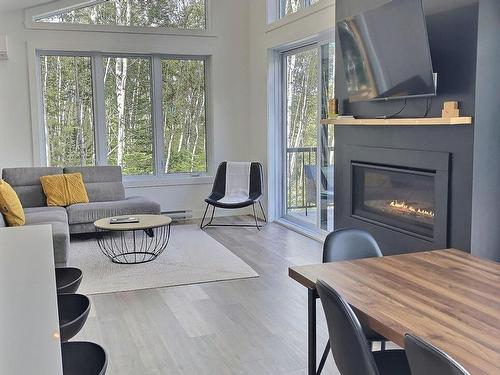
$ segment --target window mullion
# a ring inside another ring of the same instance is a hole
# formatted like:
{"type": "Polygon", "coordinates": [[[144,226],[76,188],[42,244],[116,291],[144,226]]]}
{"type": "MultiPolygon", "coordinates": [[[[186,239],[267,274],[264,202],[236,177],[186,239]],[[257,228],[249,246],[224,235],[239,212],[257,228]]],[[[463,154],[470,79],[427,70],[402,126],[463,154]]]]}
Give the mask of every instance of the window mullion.
{"type": "Polygon", "coordinates": [[[107,165],[107,139],[105,111],[104,86],[104,67],[102,55],[94,55],[92,58],[93,91],[94,111],[95,144],[96,160],[96,165],[107,165]]]}
{"type": "Polygon", "coordinates": [[[279,18],[283,18],[285,16],[286,12],[286,0],[277,0],[278,6],[278,10],[279,18]]]}
{"type": "Polygon", "coordinates": [[[158,56],[152,56],[152,76],[151,80],[152,84],[152,93],[153,137],[153,145],[155,172],[156,175],[161,176],[165,174],[164,145],[163,113],[163,89],[162,85],[163,81],[162,76],[162,67],[161,58],[158,56]]]}

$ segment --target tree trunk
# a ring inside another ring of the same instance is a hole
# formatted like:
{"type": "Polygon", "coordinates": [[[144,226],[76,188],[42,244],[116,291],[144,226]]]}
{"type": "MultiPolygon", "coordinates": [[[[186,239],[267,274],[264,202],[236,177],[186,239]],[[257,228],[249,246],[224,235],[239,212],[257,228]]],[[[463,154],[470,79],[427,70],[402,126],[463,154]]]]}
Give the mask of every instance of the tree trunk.
{"type": "MultiPolygon", "coordinates": [[[[169,139],[167,150],[167,154],[165,158],[165,173],[168,173],[169,169],[171,156],[174,133],[173,129],[171,129],[169,139]]],[[[167,119],[165,114],[164,117],[164,130],[167,126],[167,119]]]]}
{"type": "Polygon", "coordinates": [[[75,79],[75,123],[77,130],[77,145],[79,153],[80,165],[85,165],[85,145],[83,123],[83,110],[80,95],[80,86],[79,77],[77,57],[73,57],[73,67],[75,79]]]}
{"type": "Polygon", "coordinates": [[[125,58],[116,57],[115,60],[115,78],[116,76],[115,85],[116,89],[117,111],[117,165],[123,165],[123,159],[125,148],[125,112],[126,90],[128,64],[128,60],[125,58]]]}
{"type": "MultiPolygon", "coordinates": [[[[47,101],[47,95],[48,73],[49,68],[48,63],[48,56],[44,56],[43,61],[43,63],[45,67],[43,79],[43,86],[44,100],[46,104],[47,101]]],[[[52,162],[51,157],[51,144],[50,139],[48,143],[47,141],[46,154],[46,158],[49,166],[50,166],[52,162]]],[[[45,110],[43,111],[45,131],[49,134],[49,125],[47,121],[48,117],[47,116],[47,105],[45,104],[45,110]]]]}
{"type": "Polygon", "coordinates": [[[201,115],[204,110],[205,106],[204,93],[197,93],[197,98],[195,106],[195,113],[194,117],[195,129],[195,139],[194,144],[192,148],[191,163],[191,172],[195,171],[194,170],[194,160],[196,155],[196,151],[198,147],[199,138],[200,138],[199,120],[201,115]]]}
{"type": "MultiPolygon", "coordinates": [[[[118,115],[117,122],[117,165],[123,165],[123,159],[125,151],[125,139],[126,135],[125,120],[126,91],[128,67],[128,59],[117,57],[115,60],[115,84],[118,115]]],[[[125,8],[124,10],[121,1],[116,1],[116,12],[117,24],[122,25],[128,25],[130,22],[131,11],[130,0],[125,1],[125,8]]]]}

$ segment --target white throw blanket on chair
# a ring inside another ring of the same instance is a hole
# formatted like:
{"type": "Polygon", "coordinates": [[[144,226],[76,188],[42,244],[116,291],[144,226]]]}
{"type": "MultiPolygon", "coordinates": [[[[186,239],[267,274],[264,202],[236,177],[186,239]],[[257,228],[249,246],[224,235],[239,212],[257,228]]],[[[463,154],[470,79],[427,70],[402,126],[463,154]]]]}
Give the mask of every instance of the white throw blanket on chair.
{"type": "Polygon", "coordinates": [[[251,162],[227,162],[226,170],[225,196],[218,202],[230,204],[245,202],[249,199],[250,173],[251,162]]]}

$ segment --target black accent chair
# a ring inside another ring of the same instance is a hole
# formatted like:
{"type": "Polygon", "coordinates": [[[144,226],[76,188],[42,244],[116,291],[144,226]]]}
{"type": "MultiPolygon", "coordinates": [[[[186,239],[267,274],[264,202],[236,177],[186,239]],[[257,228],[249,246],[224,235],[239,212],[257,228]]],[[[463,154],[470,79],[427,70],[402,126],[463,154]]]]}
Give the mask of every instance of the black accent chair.
{"type": "MultiPolygon", "coordinates": [[[[376,241],[370,233],[356,229],[341,229],[333,232],[329,233],[325,240],[323,248],[323,263],[375,257],[382,257],[383,255],[376,241]]],[[[362,325],[362,329],[371,347],[374,342],[381,342],[381,350],[385,350],[385,344],[387,339],[366,326],[362,325]]],[[[330,350],[330,342],[328,341],[319,364],[317,374],[321,374],[330,350]]]]}
{"type": "Polygon", "coordinates": [[[56,268],[55,271],[57,294],[69,294],[76,293],[83,278],[83,274],[81,270],[77,268],[66,267],[62,268],[56,268]]]}
{"type": "Polygon", "coordinates": [[[424,340],[410,334],[405,334],[405,348],[410,367],[413,375],[469,375],[469,372],[447,354],[424,340]]]}
{"type": "Polygon", "coordinates": [[[255,204],[259,205],[265,221],[267,221],[260,199],[262,198],[263,192],[263,170],[262,165],[258,162],[252,162],[250,168],[250,173],[249,196],[247,200],[235,203],[224,203],[219,201],[225,196],[226,182],[226,176],[227,162],[222,162],[218,167],[211,193],[205,200],[207,204],[200,226],[201,230],[209,226],[223,226],[246,227],[254,227],[260,230],[261,226],[258,221],[256,213],[255,204]],[[255,224],[213,224],[213,221],[216,208],[231,209],[235,209],[248,207],[252,205],[255,222],[255,224]],[[204,222],[210,205],[213,207],[210,220],[205,224],[204,222]]]}
{"type": "Polygon", "coordinates": [[[106,373],[107,365],[107,355],[104,349],[100,346],[96,344],[88,342],[68,342],[61,345],[63,370],[63,375],[103,375],[106,373]]]}
{"type": "Polygon", "coordinates": [[[320,297],[326,317],[327,321],[332,353],[339,372],[343,375],[411,375],[410,369],[404,350],[390,350],[371,352],[368,341],[357,317],[347,302],[331,287],[322,280],[318,280],[316,284],[316,288],[320,297]]]}

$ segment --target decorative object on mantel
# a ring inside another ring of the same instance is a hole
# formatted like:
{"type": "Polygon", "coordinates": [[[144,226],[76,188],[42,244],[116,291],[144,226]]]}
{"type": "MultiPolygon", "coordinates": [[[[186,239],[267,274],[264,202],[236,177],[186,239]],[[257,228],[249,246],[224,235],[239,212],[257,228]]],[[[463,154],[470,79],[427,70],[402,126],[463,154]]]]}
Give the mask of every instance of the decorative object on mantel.
{"type": "Polygon", "coordinates": [[[328,100],[328,117],[329,119],[333,119],[338,116],[338,110],[337,112],[338,106],[338,104],[337,99],[333,98],[328,100]]]}
{"type": "Polygon", "coordinates": [[[460,117],[459,103],[456,101],[447,101],[443,103],[442,117],[445,118],[453,118],[460,117]]]}

